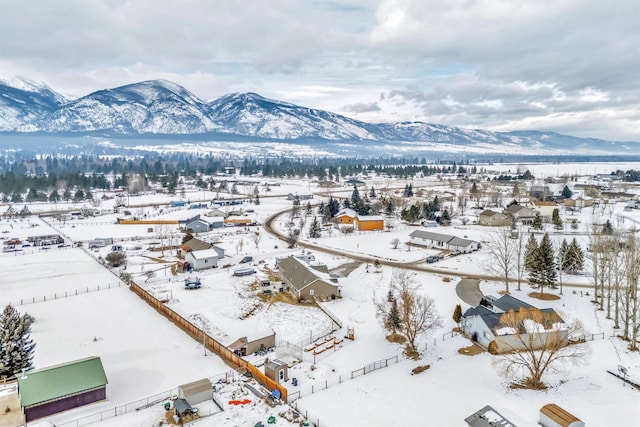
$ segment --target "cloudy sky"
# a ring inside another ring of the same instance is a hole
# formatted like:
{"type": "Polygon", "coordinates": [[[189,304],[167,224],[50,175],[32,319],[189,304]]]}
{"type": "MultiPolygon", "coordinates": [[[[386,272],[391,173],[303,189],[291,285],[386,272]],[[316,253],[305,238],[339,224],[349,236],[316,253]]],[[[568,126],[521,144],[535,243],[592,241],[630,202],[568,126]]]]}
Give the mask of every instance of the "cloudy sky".
{"type": "Polygon", "coordinates": [[[0,0],[0,75],[16,75],[43,82],[67,96],[76,98],[97,90],[160,77],[180,84],[205,101],[232,92],[253,91],[270,98],[331,111],[368,122],[419,121],[493,130],[537,129],[617,140],[640,140],[640,1],[636,0],[135,0],[0,0]]]}

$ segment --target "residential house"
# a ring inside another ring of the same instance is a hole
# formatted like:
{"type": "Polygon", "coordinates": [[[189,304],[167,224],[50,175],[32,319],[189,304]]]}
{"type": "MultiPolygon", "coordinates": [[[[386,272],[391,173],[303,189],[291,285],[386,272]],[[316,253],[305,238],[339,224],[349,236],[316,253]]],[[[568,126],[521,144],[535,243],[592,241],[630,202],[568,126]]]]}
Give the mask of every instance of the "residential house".
{"type": "Polygon", "coordinates": [[[242,357],[253,354],[258,351],[270,348],[275,347],[276,335],[272,329],[268,329],[264,330],[259,330],[245,336],[239,338],[227,345],[228,348],[237,354],[242,357]]]}
{"type": "Polygon", "coordinates": [[[410,243],[431,248],[443,250],[457,250],[464,253],[469,253],[479,249],[480,247],[480,243],[469,239],[456,237],[456,236],[432,232],[424,230],[415,230],[409,235],[410,239],[410,243]]]}
{"type": "Polygon", "coordinates": [[[503,212],[510,220],[510,222],[519,222],[524,225],[528,225],[533,224],[536,214],[532,209],[525,207],[521,205],[514,204],[504,209],[503,212]]]}
{"type": "Polygon", "coordinates": [[[364,216],[356,215],[355,225],[356,229],[360,231],[364,231],[383,230],[384,228],[384,218],[381,216],[375,215],[377,216],[364,216]]]}
{"type": "Polygon", "coordinates": [[[288,193],[287,198],[287,200],[295,200],[297,196],[298,201],[299,200],[310,200],[314,198],[313,194],[298,194],[288,193]]]}
{"type": "Polygon", "coordinates": [[[195,233],[199,233],[211,231],[213,227],[212,223],[208,221],[201,218],[198,218],[190,222],[185,225],[185,229],[189,229],[195,233]]]}
{"type": "Polygon", "coordinates": [[[209,211],[205,213],[205,216],[210,217],[220,217],[224,218],[227,216],[227,212],[225,210],[218,208],[214,208],[209,211]]]}
{"type": "Polygon", "coordinates": [[[201,240],[196,238],[193,238],[178,246],[181,252],[183,256],[188,252],[202,250],[211,248],[212,244],[201,240]]]}
{"type": "Polygon", "coordinates": [[[28,371],[17,377],[21,406],[26,417],[27,422],[60,412],[106,399],[106,386],[108,382],[99,356],[86,358],[44,368],[28,371]]]}
{"type": "MultiPolygon", "coordinates": [[[[478,306],[469,308],[462,316],[461,325],[463,332],[469,336],[471,340],[485,347],[489,347],[489,345],[492,341],[496,341],[496,349],[497,353],[519,349],[522,345],[506,330],[500,322],[500,319],[503,314],[511,310],[518,312],[521,310],[530,310],[535,309],[535,307],[509,295],[504,295],[497,299],[491,296],[485,296],[478,306]]],[[[564,322],[556,312],[552,309],[540,309],[539,311],[545,313],[554,320],[554,324],[564,324],[564,322]]],[[[568,340],[566,329],[561,328],[559,329],[548,329],[548,333],[552,333],[560,332],[562,340],[568,340]]],[[[544,325],[545,328],[550,325],[544,325]]]]}
{"type": "Polygon", "coordinates": [[[292,256],[279,261],[278,271],[283,280],[289,288],[289,291],[300,301],[305,301],[317,299],[321,300],[334,299],[340,296],[339,281],[328,274],[319,270],[292,256]]]}
{"type": "Polygon", "coordinates": [[[219,257],[218,253],[215,249],[211,248],[195,251],[190,251],[185,254],[185,261],[188,262],[191,267],[194,271],[198,271],[207,269],[212,268],[218,268],[218,263],[219,257]]]}
{"type": "Polygon", "coordinates": [[[503,226],[510,225],[510,220],[505,214],[487,209],[479,214],[478,224],[485,226],[503,226]]]}
{"type": "Polygon", "coordinates": [[[334,223],[341,225],[355,225],[357,214],[355,210],[346,208],[339,211],[334,218],[334,223]]]}
{"type": "Polygon", "coordinates": [[[532,200],[531,202],[532,210],[539,213],[542,218],[543,222],[551,223],[552,218],[554,210],[558,209],[558,205],[556,202],[552,201],[532,200]]]}

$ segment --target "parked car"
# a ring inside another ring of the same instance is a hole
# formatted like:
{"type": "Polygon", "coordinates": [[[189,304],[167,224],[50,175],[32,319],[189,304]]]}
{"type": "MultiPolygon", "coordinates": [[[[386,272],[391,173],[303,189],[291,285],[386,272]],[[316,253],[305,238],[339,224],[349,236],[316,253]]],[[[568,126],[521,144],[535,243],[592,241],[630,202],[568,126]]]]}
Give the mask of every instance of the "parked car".
{"type": "Polygon", "coordinates": [[[456,256],[461,254],[462,252],[459,250],[455,250],[451,251],[450,255],[452,256],[456,256]]]}
{"type": "Polygon", "coordinates": [[[442,256],[440,255],[431,255],[426,258],[426,262],[429,263],[434,263],[442,259],[442,256]]]}
{"type": "Polygon", "coordinates": [[[252,261],[253,261],[253,257],[251,256],[246,256],[241,259],[240,263],[248,263],[252,261]]]}

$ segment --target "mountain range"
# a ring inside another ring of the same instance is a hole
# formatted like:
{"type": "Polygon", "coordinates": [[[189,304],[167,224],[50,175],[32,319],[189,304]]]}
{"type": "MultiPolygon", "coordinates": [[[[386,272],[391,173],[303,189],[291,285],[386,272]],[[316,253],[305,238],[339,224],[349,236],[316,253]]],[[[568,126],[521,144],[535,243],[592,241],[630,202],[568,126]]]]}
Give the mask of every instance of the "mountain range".
{"type": "Polygon", "coordinates": [[[521,152],[525,149],[533,154],[555,153],[640,154],[640,144],[631,142],[617,142],[588,138],[581,138],[550,132],[525,131],[511,132],[497,132],[467,129],[421,122],[380,123],[374,124],[356,120],[330,112],[265,98],[255,93],[233,93],[208,102],[200,99],[180,85],[164,80],[145,81],[110,89],[100,90],[70,101],[44,84],[16,78],[0,80],[0,133],[25,133],[93,135],[107,137],[139,137],[153,135],[202,135],[203,141],[209,136],[217,139],[247,137],[275,141],[319,143],[334,142],[389,144],[400,143],[438,151],[467,150],[478,152],[521,152]]]}

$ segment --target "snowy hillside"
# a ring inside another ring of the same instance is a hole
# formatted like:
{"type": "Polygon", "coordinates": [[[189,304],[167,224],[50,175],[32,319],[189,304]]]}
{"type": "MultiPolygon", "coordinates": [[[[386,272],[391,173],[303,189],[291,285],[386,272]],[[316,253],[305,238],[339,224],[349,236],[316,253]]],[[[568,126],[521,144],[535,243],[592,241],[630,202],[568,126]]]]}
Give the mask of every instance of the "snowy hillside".
{"type": "Polygon", "coordinates": [[[274,140],[286,142],[339,143],[345,142],[362,146],[389,144],[393,150],[410,150],[417,146],[435,151],[546,154],[634,154],[640,153],[640,144],[615,142],[586,138],[580,138],[549,132],[524,131],[507,133],[467,129],[419,122],[386,123],[372,124],[352,119],[331,112],[304,107],[262,97],[254,93],[237,93],[226,95],[206,103],[181,86],[164,80],[145,81],[111,89],[101,90],[69,102],[45,85],[18,79],[0,81],[0,131],[25,133],[30,132],[43,132],[49,134],[95,134],[104,136],[179,135],[200,135],[204,138],[236,140],[240,137],[262,140],[274,140]]]}
{"type": "Polygon", "coordinates": [[[12,130],[25,131],[30,131],[37,130],[31,123],[42,117],[46,114],[55,110],[68,101],[61,95],[42,83],[38,83],[19,78],[7,78],[0,76],[0,131],[8,131],[12,130]]]}

